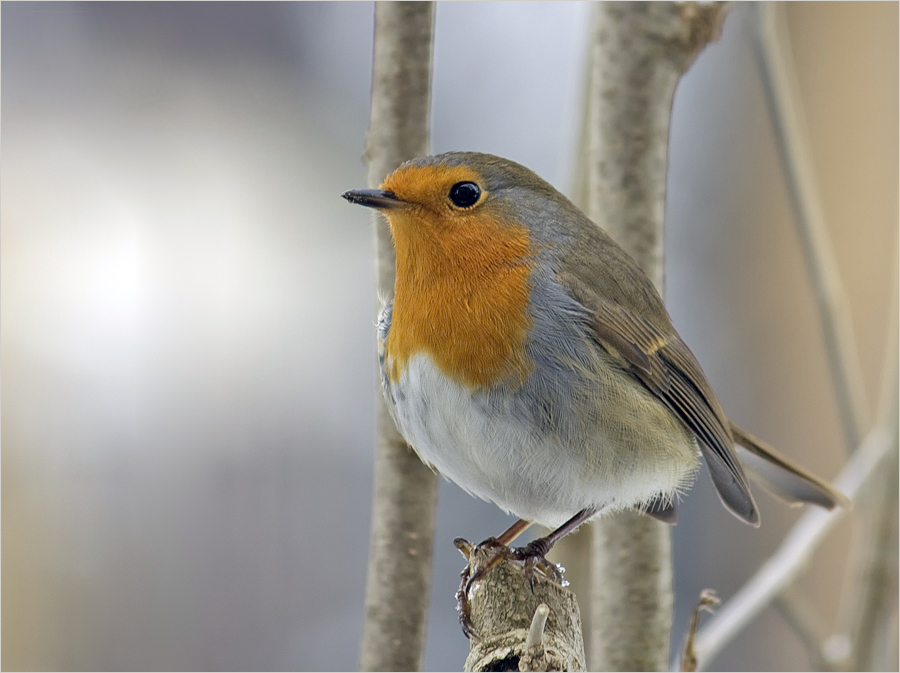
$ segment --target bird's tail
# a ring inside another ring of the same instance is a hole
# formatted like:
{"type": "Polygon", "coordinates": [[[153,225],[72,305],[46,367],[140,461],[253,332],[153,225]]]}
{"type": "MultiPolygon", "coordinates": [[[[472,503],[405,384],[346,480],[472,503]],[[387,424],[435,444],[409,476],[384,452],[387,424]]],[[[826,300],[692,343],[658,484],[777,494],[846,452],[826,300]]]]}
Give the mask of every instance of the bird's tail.
{"type": "Polygon", "coordinates": [[[731,432],[738,447],[738,455],[752,481],[758,484],[775,496],[792,505],[798,505],[804,503],[814,504],[830,510],[836,506],[849,507],[850,503],[846,497],[829,484],[808,472],[777,452],[774,448],[738,427],[734,423],[730,423],[731,432]]]}

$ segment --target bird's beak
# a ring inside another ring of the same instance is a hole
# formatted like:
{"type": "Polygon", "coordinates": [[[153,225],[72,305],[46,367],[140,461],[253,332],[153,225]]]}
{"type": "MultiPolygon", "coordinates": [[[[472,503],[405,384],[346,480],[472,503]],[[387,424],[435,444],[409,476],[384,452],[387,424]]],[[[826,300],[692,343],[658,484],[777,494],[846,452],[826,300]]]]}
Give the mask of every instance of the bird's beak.
{"type": "Polygon", "coordinates": [[[389,209],[401,206],[403,202],[391,191],[379,189],[359,189],[357,190],[350,190],[343,193],[341,196],[351,203],[362,205],[368,207],[379,209],[389,209]]]}

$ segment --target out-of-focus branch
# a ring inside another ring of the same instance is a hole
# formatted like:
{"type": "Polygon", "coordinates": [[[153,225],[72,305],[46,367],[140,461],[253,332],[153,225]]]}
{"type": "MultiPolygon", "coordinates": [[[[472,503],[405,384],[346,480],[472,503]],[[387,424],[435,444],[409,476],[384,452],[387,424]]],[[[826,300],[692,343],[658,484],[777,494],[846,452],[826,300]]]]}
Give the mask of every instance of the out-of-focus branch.
{"type": "MultiPolygon", "coordinates": [[[[699,631],[695,646],[699,669],[704,668],[728,642],[748,624],[786,587],[802,572],[816,548],[826,535],[848,511],[844,507],[829,511],[812,509],[805,513],[787,536],[778,549],[754,575],[699,631]]],[[[897,422],[895,416],[883,420],[870,432],[842,470],[834,485],[853,502],[858,501],[861,492],[871,484],[874,478],[882,474],[893,453],[897,451],[897,422]]]]}
{"type": "MultiPolygon", "coordinates": [[[[890,670],[894,667],[888,652],[897,651],[892,639],[896,634],[896,625],[891,616],[897,609],[898,574],[898,454],[896,445],[892,457],[881,475],[867,492],[857,512],[860,516],[859,545],[854,546],[856,553],[852,570],[850,587],[844,598],[849,624],[845,630],[849,637],[850,662],[844,662],[850,671],[890,670]]],[[[897,374],[898,362],[898,303],[897,260],[895,260],[892,307],[885,346],[884,370],[885,374],[879,415],[897,428],[900,397],[897,374]]]]}
{"type": "Polygon", "coordinates": [[[700,615],[704,610],[712,612],[715,606],[720,602],[712,590],[706,589],[701,592],[699,600],[692,614],[688,629],[685,638],[680,668],[678,670],[682,672],[692,672],[696,670],[697,664],[697,659],[694,646],[697,630],[699,625],[700,615]]]}
{"type": "MultiPolygon", "coordinates": [[[[669,126],[673,96],[678,81],[705,45],[718,37],[725,12],[725,4],[604,2],[596,4],[591,45],[591,77],[589,97],[588,215],[628,251],[661,291],[663,287],[663,226],[669,126]]],[[[670,532],[665,525],[642,515],[626,513],[595,523],[593,541],[591,669],[596,670],[664,670],[668,661],[672,608],[670,532]]]]}
{"type": "Polygon", "coordinates": [[[892,670],[890,650],[895,647],[896,623],[892,618],[897,609],[898,575],[898,515],[898,458],[896,446],[868,497],[872,498],[871,515],[862,526],[860,560],[856,567],[856,575],[848,599],[853,607],[853,615],[849,632],[850,654],[849,670],[869,671],[892,670]]]}
{"type": "Polygon", "coordinates": [[[755,48],[791,201],[795,214],[795,221],[820,319],[829,366],[834,383],[842,426],[848,451],[858,446],[867,423],[869,411],[849,309],[828,235],[822,204],[811,159],[796,74],[786,31],[783,3],[759,2],[753,6],[757,21],[755,48]]]}
{"type": "Polygon", "coordinates": [[[588,172],[588,215],[614,238],[639,264],[661,290],[663,286],[663,230],[669,127],[673,96],[678,81],[703,48],[718,37],[725,14],[726,4],[603,2],[596,7],[591,46],[590,122],[588,172]]]}
{"type": "MultiPolygon", "coordinates": [[[[548,559],[564,567],[566,578],[577,598],[580,611],[583,631],[586,661],[592,661],[590,635],[592,631],[591,620],[591,598],[593,594],[591,587],[593,536],[594,525],[584,525],[560,540],[548,554],[548,559]]],[[[573,203],[584,212],[588,212],[588,171],[589,139],[591,132],[590,84],[592,73],[592,64],[588,61],[585,65],[582,77],[582,94],[577,145],[574,169],[569,194],[573,203]]]]}
{"type": "MultiPolygon", "coordinates": [[[[757,21],[756,52],[785,172],[801,243],[819,313],[829,365],[835,385],[840,416],[847,446],[851,448],[858,444],[868,409],[849,311],[829,240],[808,146],[803,112],[781,2],[755,4],[757,21]]],[[[855,546],[850,588],[846,593],[844,613],[849,623],[845,630],[849,644],[849,660],[841,663],[853,670],[880,670],[888,663],[878,660],[888,652],[888,637],[897,589],[897,448],[879,478],[874,478],[857,508],[860,544],[855,546]]],[[[888,328],[885,370],[888,388],[882,399],[881,418],[897,426],[896,359],[896,319],[896,315],[888,328]]]]}
{"type": "Polygon", "coordinates": [[[856,566],[856,580],[848,597],[854,608],[849,636],[850,654],[849,670],[868,671],[891,670],[895,668],[897,625],[893,617],[897,611],[898,577],[898,456],[895,443],[894,451],[869,495],[873,500],[871,509],[872,515],[863,527],[860,561],[856,566]]]}
{"type": "MultiPolygon", "coordinates": [[[[361,670],[420,670],[430,583],[437,485],[436,475],[421,462],[399,435],[379,391],[377,398],[377,438],[373,511],[366,598],[366,616],[362,643],[361,670]]],[[[404,160],[428,154],[431,76],[434,24],[434,2],[379,2],[375,4],[375,34],[370,128],[366,142],[366,158],[369,163],[369,187],[375,187],[404,160]]],[[[385,221],[375,215],[378,292],[383,298],[393,294],[395,268],[392,242],[385,221]]]]}

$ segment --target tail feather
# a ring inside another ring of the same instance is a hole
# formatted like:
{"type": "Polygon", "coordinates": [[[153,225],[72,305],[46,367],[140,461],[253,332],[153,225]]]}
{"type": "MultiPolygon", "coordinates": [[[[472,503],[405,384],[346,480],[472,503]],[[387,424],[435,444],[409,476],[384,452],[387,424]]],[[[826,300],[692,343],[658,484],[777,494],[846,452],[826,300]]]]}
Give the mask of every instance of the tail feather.
{"type": "Polygon", "coordinates": [[[751,479],[773,495],[793,505],[805,503],[814,504],[830,510],[837,506],[849,507],[850,503],[846,497],[826,482],[816,477],[777,452],[774,448],[738,427],[734,423],[730,423],[732,434],[739,450],[740,459],[751,479]]]}

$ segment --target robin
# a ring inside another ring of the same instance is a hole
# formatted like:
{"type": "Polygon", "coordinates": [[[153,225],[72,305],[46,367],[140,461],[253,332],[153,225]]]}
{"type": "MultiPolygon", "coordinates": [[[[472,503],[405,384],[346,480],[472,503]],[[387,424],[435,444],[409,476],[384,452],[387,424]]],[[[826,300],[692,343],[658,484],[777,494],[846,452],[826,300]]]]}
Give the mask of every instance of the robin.
{"type": "Polygon", "coordinates": [[[376,189],[351,190],[342,195],[350,202],[377,209],[388,221],[396,252],[396,291],[379,316],[378,339],[384,397],[401,434],[426,463],[473,495],[492,501],[521,519],[498,538],[487,540],[503,556],[525,560],[527,570],[549,567],[543,557],[557,540],[598,514],[634,509],[668,523],[676,522],[676,496],[691,484],[702,456],[722,504],[742,521],[758,527],[759,515],[745,471],[782,499],[833,508],[844,496],[728,420],[695,357],[676,332],[656,288],[631,257],[562,194],[528,168],[488,153],[452,152],[405,162],[376,189]],[[552,533],[511,551],[508,544],[532,522],[551,528],[552,533]]]}

